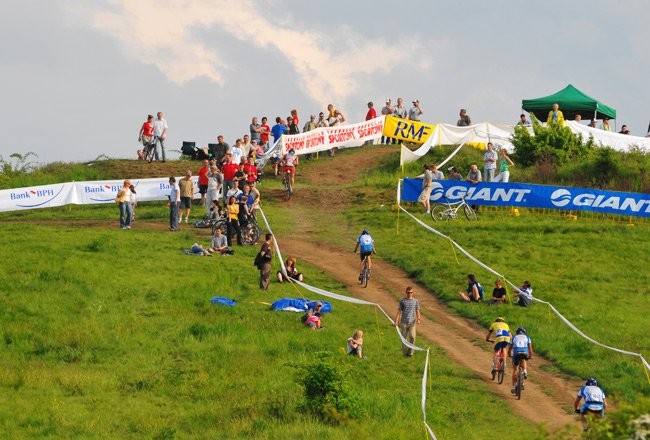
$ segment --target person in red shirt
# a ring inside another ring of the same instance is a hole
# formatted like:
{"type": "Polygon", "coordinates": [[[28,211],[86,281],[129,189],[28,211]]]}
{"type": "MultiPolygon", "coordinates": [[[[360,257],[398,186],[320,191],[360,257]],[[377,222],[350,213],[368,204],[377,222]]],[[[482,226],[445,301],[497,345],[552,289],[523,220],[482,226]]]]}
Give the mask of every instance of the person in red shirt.
{"type": "Polygon", "coordinates": [[[267,122],[269,118],[265,117],[262,117],[262,122],[260,128],[260,143],[262,147],[263,148],[267,148],[266,147],[269,142],[269,138],[271,131],[271,129],[267,122]]]}
{"type": "Polygon", "coordinates": [[[257,167],[255,166],[254,159],[253,157],[249,157],[247,162],[244,167],[244,171],[247,177],[246,178],[246,182],[250,184],[255,182],[257,181],[258,173],[257,167]]]}
{"type": "Polygon", "coordinates": [[[201,205],[205,207],[206,201],[206,195],[208,187],[209,181],[208,175],[210,170],[209,161],[205,159],[203,166],[199,169],[198,174],[198,181],[199,191],[201,195],[201,205]]]}
{"type": "Polygon", "coordinates": [[[377,117],[376,110],[375,111],[373,102],[368,102],[367,107],[368,105],[368,112],[367,112],[365,120],[367,121],[373,119],[377,117]]]}
{"type": "Polygon", "coordinates": [[[153,123],[154,119],[153,115],[148,115],[147,120],[143,124],[139,132],[138,141],[142,143],[144,147],[145,146],[151,143],[152,139],[153,139],[154,127],[153,123]]]}
{"type": "Polygon", "coordinates": [[[224,202],[227,203],[226,195],[228,191],[234,187],[233,183],[235,175],[239,168],[238,165],[232,162],[232,157],[230,153],[227,153],[225,157],[226,161],[223,165],[222,169],[223,179],[223,186],[224,202]]]}

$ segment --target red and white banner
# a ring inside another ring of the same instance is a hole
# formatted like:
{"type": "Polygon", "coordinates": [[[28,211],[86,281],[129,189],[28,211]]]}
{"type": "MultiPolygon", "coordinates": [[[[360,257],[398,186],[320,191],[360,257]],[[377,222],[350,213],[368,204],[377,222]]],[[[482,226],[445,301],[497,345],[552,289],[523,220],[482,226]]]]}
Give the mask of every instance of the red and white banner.
{"type": "Polygon", "coordinates": [[[328,150],[335,147],[342,148],[358,147],[367,141],[372,141],[381,138],[384,126],[385,115],[374,119],[355,124],[320,128],[307,132],[295,135],[284,135],[281,137],[282,145],[282,156],[292,148],[299,155],[328,150]]]}

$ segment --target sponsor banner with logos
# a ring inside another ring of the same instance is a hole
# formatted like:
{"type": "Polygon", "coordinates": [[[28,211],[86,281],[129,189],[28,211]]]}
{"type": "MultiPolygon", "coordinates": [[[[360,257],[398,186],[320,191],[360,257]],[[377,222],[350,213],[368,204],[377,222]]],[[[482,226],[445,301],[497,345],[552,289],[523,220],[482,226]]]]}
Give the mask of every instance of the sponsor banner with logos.
{"type": "Polygon", "coordinates": [[[367,141],[372,141],[381,138],[384,127],[385,116],[381,116],[370,120],[355,124],[320,128],[307,132],[295,135],[283,135],[281,138],[283,155],[292,148],[299,155],[328,150],[335,147],[340,148],[358,147],[367,141]]]}
{"type": "MultiPolygon", "coordinates": [[[[109,180],[107,181],[97,181],[75,182],[5,190],[0,190],[0,212],[63,206],[69,204],[91,204],[114,203],[118,192],[122,188],[123,180],[109,180]]],[[[136,197],[138,201],[144,201],[167,200],[171,190],[169,183],[169,178],[153,178],[149,179],[130,179],[136,190],[136,197]]],[[[194,198],[199,199],[198,177],[192,177],[194,184],[194,198]]],[[[177,182],[182,178],[177,178],[177,182]]]]}
{"type": "MultiPolygon", "coordinates": [[[[644,194],[607,191],[583,188],[562,187],[516,183],[480,183],[475,185],[462,181],[445,180],[443,181],[434,181],[432,185],[431,202],[455,201],[463,197],[472,204],[481,205],[535,208],[544,208],[568,210],[581,210],[629,216],[650,217],[650,195],[644,194]]],[[[422,179],[405,178],[402,184],[401,201],[416,202],[421,191],[422,185],[422,179]]]]}
{"type": "Polygon", "coordinates": [[[388,116],[386,120],[383,131],[384,136],[398,139],[410,142],[421,144],[427,141],[434,133],[437,125],[424,123],[418,121],[408,120],[392,116],[388,116]]]}

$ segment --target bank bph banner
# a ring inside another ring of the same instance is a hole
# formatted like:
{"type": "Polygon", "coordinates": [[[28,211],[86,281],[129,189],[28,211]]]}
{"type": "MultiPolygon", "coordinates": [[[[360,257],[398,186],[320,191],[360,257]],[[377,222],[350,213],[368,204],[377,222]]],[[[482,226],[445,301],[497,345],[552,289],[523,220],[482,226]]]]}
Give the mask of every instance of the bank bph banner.
{"type": "MultiPolygon", "coordinates": [[[[442,202],[447,199],[451,201],[458,200],[462,197],[472,204],[480,205],[534,208],[543,208],[567,210],[581,210],[611,214],[642,217],[650,217],[650,195],[644,194],[597,190],[593,189],[562,187],[515,183],[481,183],[474,185],[463,181],[445,180],[433,182],[433,188],[430,198],[431,202],[442,202]]],[[[401,196],[401,201],[416,202],[421,191],[422,185],[422,179],[405,178],[403,182],[401,196]]]]}

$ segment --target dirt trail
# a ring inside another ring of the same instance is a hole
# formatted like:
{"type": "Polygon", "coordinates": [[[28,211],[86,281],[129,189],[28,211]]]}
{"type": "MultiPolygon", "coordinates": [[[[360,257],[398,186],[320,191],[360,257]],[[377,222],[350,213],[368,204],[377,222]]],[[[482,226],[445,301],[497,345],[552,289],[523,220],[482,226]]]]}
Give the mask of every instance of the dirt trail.
{"type": "MultiPolygon", "coordinates": [[[[322,197],[307,191],[302,191],[298,182],[297,195],[290,205],[297,223],[291,238],[276,237],[284,254],[299,255],[300,259],[322,270],[330,276],[343,283],[354,296],[379,304],[392,317],[406,285],[417,286],[415,295],[421,303],[423,320],[418,328],[419,346],[427,346],[429,341],[445,350],[451,359],[475,373],[477,379],[489,383],[491,390],[501,396],[518,414],[534,423],[543,424],[554,430],[577,421],[573,414],[568,412],[580,384],[569,381],[548,372],[549,362],[539,357],[535,358],[530,369],[531,373],[522,400],[518,401],[510,394],[510,373],[500,385],[489,376],[491,350],[484,340],[486,331],[474,322],[455,315],[441,302],[437,300],[434,293],[407,276],[405,272],[385,262],[375,259],[372,279],[367,290],[356,283],[358,272],[358,256],[327,243],[318,242],[317,226],[324,216],[345,206],[348,200],[331,203],[335,198],[329,198],[327,207],[322,206],[322,197]],[[300,240],[296,238],[305,236],[306,240],[300,240]]],[[[328,159],[336,162],[336,167],[321,166],[305,167],[299,171],[298,179],[315,184],[327,184],[328,194],[337,194],[342,185],[353,182],[363,170],[359,165],[362,153],[364,167],[373,167],[387,154],[396,153],[398,149],[390,147],[378,147],[354,154],[354,158],[328,159]]]]}

